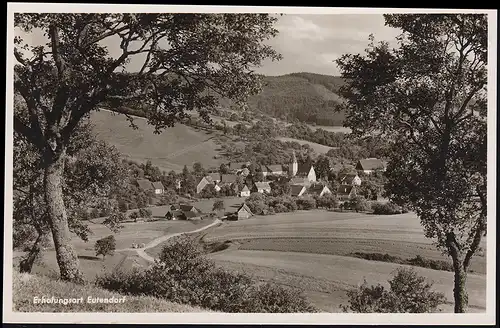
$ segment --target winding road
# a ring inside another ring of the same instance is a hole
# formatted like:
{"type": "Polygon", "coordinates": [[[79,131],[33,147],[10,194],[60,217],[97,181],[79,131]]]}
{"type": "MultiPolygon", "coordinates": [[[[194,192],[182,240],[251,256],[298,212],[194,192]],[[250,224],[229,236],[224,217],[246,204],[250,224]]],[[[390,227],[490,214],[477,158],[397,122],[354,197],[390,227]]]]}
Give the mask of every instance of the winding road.
{"type": "Polygon", "coordinates": [[[169,234],[159,237],[146,244],[146,246],[142,248],[127,248],[116,250],[117,251],[136,251],[138,255],[144,259],[149,262],[153,262],[156,260],[144,251],[151,248],[152,248],[166,241],[171,238],[186,234],[191,234],[199,232],[205,230],[221,223],[222,222],[220,219],[216,219],[215,221],[208,225],[192,231],[169,234]]]}

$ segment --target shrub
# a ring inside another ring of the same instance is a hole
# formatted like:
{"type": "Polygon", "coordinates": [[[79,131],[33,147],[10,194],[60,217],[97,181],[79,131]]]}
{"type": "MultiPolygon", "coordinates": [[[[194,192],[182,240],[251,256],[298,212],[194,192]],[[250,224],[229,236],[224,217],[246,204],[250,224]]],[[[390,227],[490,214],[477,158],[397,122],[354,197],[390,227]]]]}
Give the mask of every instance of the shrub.
{"type": "Polygon", "coordinates": [[[432,283],[426,282],[424,277],[418,276],[416,272],[412,269],[400,268],[389,282],[390,289],[386,290],[382,285],[368,286],[366,280],[358,289],[348,290],[349,306],[341,305],[343,312],[374,313],[420,313],[435,312],[440,304],[444,304],[446,300],[442,293],[431,291],[432,283]]]}
{"type": "Polygon", "coordinates": [[[376,203],[372,203],[371,207],[372,209],[374,214],[387,215],[399,214],[403,213],[402,209],[398,206],[395,204],[391,202],[384,203],[374,202],[376,203]]]}
{"type": "Polygon", "coordinates": [[[298,209],[303,210],[308,210],[316,208],[316,202],[314,198],[307,197],[305,198],[298,198],[296,201],[298,209]]]}
{"type": "Polygon", "coordinates": [[[417,256],[413,258],[408,260],[408,263],[412,265],[428,268],[434,269],[435,270],[454,271],[452,264],[446,261],[442,260],[435,260],[422,258],[419,254],[417,256]]]}
{"type": "Polygon", "coordinates": [[[103,256],[103,261],[106,255],[111,255],[113,254],[115,249],[116,249],[116,243],[115,239],[113,235],[110,235],[106,237],[96,241],[95,246],[94,245],[96,252],[96,256],[101,255],[103,256]]]}
{"type": "Polygon", "coordinates": [[[344,209],[349,209],[354,210],[357,212],[365,212],[370,210],[370,205],[367,201],[363,196],[357,196],[346,202],[342,205],[344,209]]]}
{"type": "Polygon", "coordinates": [[[174,239],[163,248],[157,261],[149,268],[143,271],[132,271],[126,272],[116,271],[98,278],[95,283],[104,288],[130,295],[147,295],[165,299],[176,303],[196,305],[205,308],[225,312],[311,312],[316,310],[307,301],[301,293],[272,285],[258,285],[246,274],[228,271],[215,266],[214,262],[205,257],[202,248],[191,238],[185,236],[174,239]]]}
{"type": "Polygon", "coordinates": [[[147,208],[140,208],[138,211],[138,216],[145,219],[150,218],[152,217],[152,213],[151,209],[147,208]]]}

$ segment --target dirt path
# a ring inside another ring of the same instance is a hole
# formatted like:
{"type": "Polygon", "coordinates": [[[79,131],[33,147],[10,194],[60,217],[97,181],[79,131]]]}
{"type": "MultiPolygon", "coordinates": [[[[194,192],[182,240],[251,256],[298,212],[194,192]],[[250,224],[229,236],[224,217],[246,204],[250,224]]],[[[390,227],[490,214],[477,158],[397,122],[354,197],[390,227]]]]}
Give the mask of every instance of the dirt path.
{"type": "Polygon", "coordinates": [[[117,251],[136,251],[138,255],[144,259],[149,262],[153,262],[156,260],[145,252],[145,250],[155,247],[171,238],[179,236],[185,234],[191,234],[199,232],[205,230],[218,224],[222,222],[220,219],[216,219],[213,223],[195,230],[165,235],[157,238],[148,243],[144,248],[127,248],[116,250],[117,251]]]}

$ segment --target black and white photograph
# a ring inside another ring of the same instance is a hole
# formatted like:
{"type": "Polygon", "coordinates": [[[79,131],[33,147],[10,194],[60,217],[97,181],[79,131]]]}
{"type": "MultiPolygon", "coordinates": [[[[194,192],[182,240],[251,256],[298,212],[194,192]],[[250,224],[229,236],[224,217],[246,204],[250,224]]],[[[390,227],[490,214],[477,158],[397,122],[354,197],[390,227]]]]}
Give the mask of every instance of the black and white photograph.
{"type": "Polygon", "coordinates": [[[478,324],[495,324],[496,282],[496,120],[497,10],[130,5],[8,3],[7,38],[4,209],[4,318],[5,322],[167,323],[478,324]]]}

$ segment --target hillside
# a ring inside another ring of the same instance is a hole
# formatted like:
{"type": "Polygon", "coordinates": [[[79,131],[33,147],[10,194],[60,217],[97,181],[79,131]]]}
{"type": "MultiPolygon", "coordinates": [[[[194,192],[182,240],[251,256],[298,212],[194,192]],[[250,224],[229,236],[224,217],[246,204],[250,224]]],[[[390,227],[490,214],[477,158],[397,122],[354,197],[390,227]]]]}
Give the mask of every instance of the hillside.
{"type": "Polygon", "coordinates": [[[139,162],[145,162],[150,159],[152,164],[166,171],[174,170],[178,172],[182,171],[184,165],[191,166],[195,162],[202,162],[204,167],[217,166],[221,165],[221,159],[214,159],[214,155],[220,157],[219,146],[215,143],[216,132],[206,131],[179,124],[174,127],[165,129],[161,134],[153,134],[154,128],[147,124],[146,119],[136,118],[134,122],[138,127],[137,131],[131,128],[125,116],[117,115],[105,110],[97,112],[92,112],[90,118],[93,125],[93,129],[99,138],[113,145],[127,158],[139,162]]]}
{"type": "Polygon", "coordinates": [[[79,285],[55,280],[45,277],[27,274],[20,274],[14,271],[13,278],[13,310],[17,312],[130,312],[136,313],[159,312],[214,312],[197,307],[169,302],[164,300],[146,296],[135,296],[123,295],[95,287],[91,285],[79,285]],[[79,304],[34,304],[33,301],[34,296],[44,297],[67,298],[84,298],[79,304]],[[113,304],[97,303],[95,304],[87,303],[88,297],[95,298],[112,298],[123,299],[122,303],[113,304]]]}
{"type": "MultiPolygon", "coordinates": [[[[262,92],[255,96],[250,97],[248,101],[248,105],[250,109],[287,121],[297,121],[328,126],[341,126],[344,119],[344,114],[335,111],[335,107],[342,102],[342,98],[338,95],[339,88],[344,84],[343,80],[339,77],[309,73],[293,73],[288,75],[278,76],[268,76],[264,77],[264,84],[262,92]]],[[[231,102],[223,101],[222,106],[230,106],[231,102]]]]}

